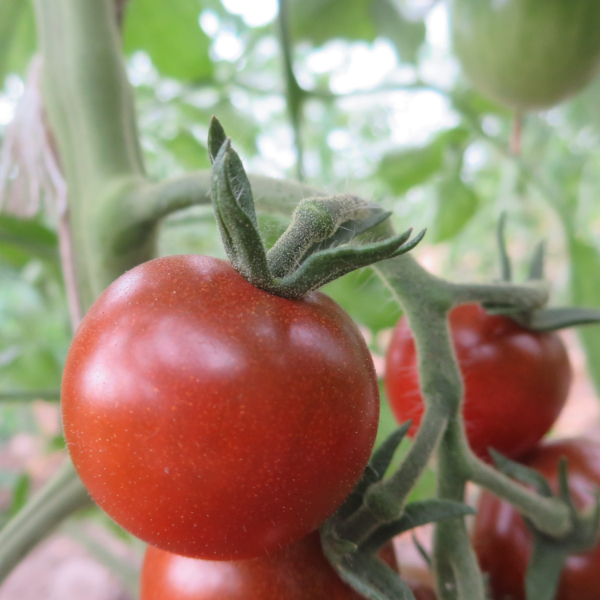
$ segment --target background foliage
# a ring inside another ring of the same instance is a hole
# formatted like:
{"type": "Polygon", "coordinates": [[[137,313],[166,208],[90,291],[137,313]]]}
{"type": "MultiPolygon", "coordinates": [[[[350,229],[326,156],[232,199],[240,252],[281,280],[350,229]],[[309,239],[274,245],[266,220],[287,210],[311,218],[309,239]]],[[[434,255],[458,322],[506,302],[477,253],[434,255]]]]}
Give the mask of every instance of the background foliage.
{"type": "MultiPolygon", "coordinates": [[[[275,0],[131,0],[123,19],[123,46],[136,96],[139,123],[148,171],[157,179],[209,166],[205,140],[210,115],[218,115],[250,171],[294,179],[300,172],[307,182],[332,191],[347,190],[378,201],[392,212],[398,229],[429,227],[429,233],[415,253],[431,270],[460,279],[486,279],[498,277],[492,232],[501,211],[509,212],[509,247],[517,262],[517,276],[524,276],[525,262],[538,238],[546,238],[549,257],[548,278],[554,283],[554,302],[600,306],[600,224],[599,79],[571,101],[547,112],[526,116],[521,158],[508,152],[513,115],[473,91],[462,77],[448,43],[448,6],[435,0],[292,0],[289,14],[295,73],[300,90],[291,95],[283,58],[275,0]],[[300,134],[296,137],[288,109],[299,107],[300,134]]],[[[50,211],[27,221],[4,214],[0,219],[0,448],[18,431],[36,429],[29,404],[18,399],[32,397],[55,401],[71,332],[60,270],[54,218],[50,211]]],[[[0,9],[0,140],[5,136],[23,92],[25,74],[36,47],[33,10],[29,0],[1,0],[0,9]]],[[[399,311],[382,284],[367,269],[329,285],[327,289],[363,328],[375,353],[382,354],[399,311]]],[[[161,254],[192,252],[223,256],[211,211],[204,207],[179,213],[164,222],[161,234],[161,254]]],[[[583,332],[591,376],[600,386],[600,332],[596,326],[583,332]]],[[[27,495],[22,472],[0,469],[0,484],[17,499],[27,495]]],[[[264,218],[260,224],[268,239],[285,226],[275,217],[264,218]]],[[[381,435],[392,427],[389,411],[383,406],[381,435]]],[[[414,493],[427,495],[433,483],[429,476],[414,493]]]]}

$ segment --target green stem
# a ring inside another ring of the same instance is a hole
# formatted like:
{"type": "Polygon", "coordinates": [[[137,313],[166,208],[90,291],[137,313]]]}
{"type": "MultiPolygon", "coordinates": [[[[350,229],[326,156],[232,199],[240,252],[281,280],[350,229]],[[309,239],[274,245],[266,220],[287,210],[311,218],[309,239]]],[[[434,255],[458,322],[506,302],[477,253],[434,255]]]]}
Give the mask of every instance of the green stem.
{"type": "Polygon", "coordinates": [[[10,572],[33,547],[67,517],[78,510],[92,505],[91,499],[76,473],[70,460],[67,460],[59,470],[45,485],[7,524],[0,532],[0,581],[4,580],[10,572]]]}
{"type": "Polygon", "coordinates": [[[82,306],[85,311],[107,284],[137,261],[150,259],[153,248],[152,231],[148,232],[141,249],[124,243],[130,237],[121,230],[131,228],[131,222],[123,211],[122,200],[144,177],[131,91],[122,62],[120,42],[112,0],[85,2],[78,0],[35,0],[36,15],[40,47],[43,57],[43,90],[45,103],[58,146],[62,167],[68,184],[70,216],[76,273],[82,306]]]}
{"type": "MultiPolygon", "coordinates": [[[[434,541],[434,563],[436,567],[436,582],[443,599],[474,600],[486,600],[484,581],[467,533],[464,519],[450,519],[437,523],[434,541]]],[[[461,447],[460,441],[462,437],[462,422],[458,420],[450,424],[442,440],[438,454],[438,466],[437,470],[438,486],[437,494],[439,498],[464,502],[466,479],[456,465],[462,461],[457,449],[461,447]]]]}
{"type": "MultiPolygon", "coordinates": [[[[452,284],[428,274],[409,254],[379,264],[376,268],[403,308],[414,336],[418,353],[420,385],[427,409],[426,418],[437,419],[437,426],[427,433],[436,441],[448,422],[438,453],[438,497],[463,502],[465,485],[469,477],[484,485],[493,487],[493,491],[503,497],[507,497],[529,516],[537,511],[536,522],[544,532],[556,535],[564,534],[570,527],[567,509],[564,504],[539,497],[479,461],[469,449],[460,412],[462,393],[462,383],[449,333],[446,316],[452,306],[466,302],[485,302],[531,308],[542,306],[547,299],[547,289],[543,285],[513,286],[509,284],[481,285],[452,284]]],[[[436,577],[443,600],[484,600],[485,592],[482,578],[462,519],[454,519],[436,524],[435,559],[436,577]]],[[[399,477],[394,476],[376,487],[375,508],[390,510],[389,515],[382,514],[384,520],[402,506],[406,492],[399,477]],[[389,491],[382,499],[381,490],[389,491]]],[[[431,442],[429,446],[414,451],[412,469],[424,468],[436,444],[431,442]]]]}
{"type": "Polygon", "coordinates": [[[486,488],[498,496],[508,501],[514,506],[535,525],[538,530],[551,536],[560,537],[568,533],[571,527],[571,520],[569,511],[566,505],[557,498],[544,498],[516,483],[506,476],[482,461],[466,447],[462,452],[467,458],[468,478],[475,483],[486,488]]]}
{"type": "Polygon", "coordinates": [[[288,4],[287,0],[279,0],[278,25],[278,31],[283,57],[283,68],[286,85],[286,89],[288,109],[292,126],[294,133],[294,139],[297,152],[297,176],[299,180],[303,180],[303,147],[301,133],[303,103],[306,95],[304,91],[298,83],[294,73],[293,64],[293,49],[290,34],[288,8],[288,4]]]}
{"type": "MultiPolygon", "coordinates": [[[[211,175],[209,170],[202,170],[154,184],[149,183],[138,187],[127,199],[132,220],[140,222],[154,222],[176,211],[196,205],[210,204],[211,175]]],[[[326,197],[327,193],[300,182],[276,179],[260,175],[247,175],[250,181],[257,211],[278,214],[289,217],[300,201],[310,197],[326,197]]]]}

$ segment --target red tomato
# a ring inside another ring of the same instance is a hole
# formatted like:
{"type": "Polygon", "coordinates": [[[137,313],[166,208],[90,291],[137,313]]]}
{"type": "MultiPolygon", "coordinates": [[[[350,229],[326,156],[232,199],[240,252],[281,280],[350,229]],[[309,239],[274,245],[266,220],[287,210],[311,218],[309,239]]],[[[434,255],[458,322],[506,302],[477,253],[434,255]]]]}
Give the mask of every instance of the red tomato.
{"type": "MultiPolygon", "coordinates": [[[[228,562],[199,560],[179,556],[151,547],[147,549],[141,575],[141,600],[364,600],[363,596],[354,591],[341,580],[329,564],[322,551],[318,532],[314,533],[276,553],[252,559],[228,562]]],[[[397,569],[392,547],[385,548],[385,561],[397,569]]]]}
{"type": "MultiPolygon", "coordinates": [[[[524,580],[531,549],[531,535],[519,513],[508,503],[500,500],[488,492],[484,492],[481,497],[474,527],[473,542],[482,570],[488,573],[490,585],[496,600],[525,600],[524,580]]],[[[561,456],[568,457],[570,489],[578,509],[593,503],[595,486],[600,486],[600,444],[584,439],[569,439],[544,444],[533,450],[522,462],[539,471],[547,477],[553,489],[557,493],[557,466],[561,456]]],[[[600,596],[600,545],[591,551],[569,557],[562,575],[559,591],[556,600],[597,600],[600,596]]]]}
{"type": "MultiPolygon", "coordinates": [[[[469,304],[456,307],[450,314],[449,322],[460,369],[464,380],[465,393],[463,411],[467,436],[473,451],[484,459],[489,460],[488,447],[492,448],[509,457],[517,457],[535,446],[556,420],[567,398],[572,376],[568,355],[560,338],[555,332],[533,332],[523,328],[507,317],[488,315],[480,305],[469,304]]],[[[412,418],[413,424],[409,434],[414,435],[420,423],[423,412],[423,401],[419,387],[416,350],[406,319],[402,319],[397,326],[387,354],[385,384],[392,411],[400,423],[412,418]]]]}
{"type": "Polygon", "coordinates": [[[329,517],[353,489],[367,463],[376,434],[379,405],[376,375],[368,348],[350,317],[332,300],[318,291],[293,302],[254,288],[224,260],[192,255],[157,259],[136,267],[117,280],[103,293],[84,318],[70,349],[63,377],[62,406],[65,436],[75,467],[95,501],[120,525],[150,544],[182,555],[219,560],[252,557],[272,552],[307,535],[329,517]]]}

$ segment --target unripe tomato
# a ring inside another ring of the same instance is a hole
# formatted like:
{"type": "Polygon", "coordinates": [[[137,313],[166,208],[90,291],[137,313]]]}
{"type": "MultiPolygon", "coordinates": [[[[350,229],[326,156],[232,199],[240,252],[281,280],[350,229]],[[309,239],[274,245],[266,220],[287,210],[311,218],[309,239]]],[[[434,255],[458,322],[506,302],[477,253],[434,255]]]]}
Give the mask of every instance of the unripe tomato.
{"type": "Polygon", "coordinates": [[[67,358],[62,387],[62,408],[65,436],[74,465],[94,500],[121,526],[152,545],[183,555],[221,560],[248,558],[275,551],[307,535],[329,517],[353,489],[368,461],[378,425],[378,387],[371,356],[358,328],[334,301],[317,291],[300,300],[286,300],[253,287],[225,261],[203,256],[174,256],[150,261],[131,270],[109,286],[88,312],[75,336],[67,358]]]}
{"type": "MultiPolygon", "coordinates": [[[[467,436],[471,447],[480,457],[489,460],[488,448],[492,448],[509,457],[517,457],[535,446],[556,420],[567,398],[572,375],[566,350],[559,336],[553,332],[534,332],[523,328],[507,317],[499,315],[488,315],[480,305],[468,304],[456,307],[450,314],[449,323],[456,354],[464,383],[463,413],[467,436]]],[[[390,406],[398,422],[414,420],[409,435],[414,435],[421,421],[424,407],[419,385],[415,344],[406,319],[402,318],[397,327],[387,353],[385,383],[390,406]]]]}
{"type": "Polygon", "coordinates": [[[476,88],[509,107],[523,111],[550,107],[578,91],[590,81],[600,66],[600,3],[595,0],[453,0],[451,11],[453,46],[466,75],[476,88]]]}
{"type": "MultiPolygon", "coordinates": [[[[484,491],[480,499],[473,535],[473,542],[482,570],[489,575],[489,583],[495,600],[525,600],[524,580],[531,551],[531,535],[519,513],[509,504],[484,491]]],[[[546,443],[536,448],[521,462],[541,472],[549,481],[555,493],[559,490],[557,473],[559,460],[564,455],[568,460],[568,475],[570,489],[575,503],[580,509],[593,503],[596,488],[600,485],[600,445],[587,439],[571,439],[546,443]]],[[[570,556],[563,571],[556,600],[597,600],[600,596],[600,546],[596,546],[593,550],[570,556]]]]}
{"type": "MultiPolygon", "coordinates": [[[[151,547],[147,548],[142,569],[140,600],[365,600],[362,596],[345,584],[334,571],[323,554],[318,532],[314,532],[305,538],[275,553],[253,559],[228,562],[220,561],[207,561],[183,557],[151,547]]],[[[393,548],[389,543],[379,555],[392,568],[398,570],[393,548]]]]}

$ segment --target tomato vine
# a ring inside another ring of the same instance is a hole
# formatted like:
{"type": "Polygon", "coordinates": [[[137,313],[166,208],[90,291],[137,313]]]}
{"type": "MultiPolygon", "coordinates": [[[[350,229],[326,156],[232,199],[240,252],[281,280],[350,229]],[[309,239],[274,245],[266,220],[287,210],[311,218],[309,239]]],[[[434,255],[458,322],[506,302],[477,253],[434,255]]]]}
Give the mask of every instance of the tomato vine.
{"type": "MultiPolygon", "coordinates": [[[[561,314],[547,310],[548,284],[536,276],[526,283],[455,284],[431,275],[408,254],[420,237],[409,240],[410,233],[396,235],[380,208],[350,196],[328,197],[301,184],[246,176],[242,164],[216,121],[212,122],[209,146],[214,169],[155,184],[145,175],[131,97],[120,55],[118,32],[110,1],[37,0],[36,7],[44,65],[44,94],[69,188],[70,224],[80,309],[87,312],[102,291],[125,272],[155,257],[159,221],[170,213],[195,204],[206,204],[212,198],[228,255],[238,271],[253,285],[293,302],[335,277],[378,260],[374,268],[403,309],[415,337],[421,386],[426,410],[412,446],[394,474],[383,480],[383,472],[401,436],[387,449],[385,459],[376,453],[362,480],[339,511],[322,528],[323,547],[328,559],[343,579],[366,597],[389,600],[401,593],[410,598],[410,590],[375,558],[375,550],[409,523],[437,521],[433,559],[439,597],[445,600],[485,600],[485,584],[463,521],[466,482],[476,482],[518,508],[539,535],[559,545],[582,531],[589,537],[596,520],[574,511],[567,497],[540,494],[515,480],[515,467],[497,457],[499,469],[482,461],[471,451],[460,415],[463,387],[446,320],[451,309],[464,303],[480,303],[488,310],[505,313],[531,327],[550,327],[559,321],[588,322],[598,319],[598,313],[561,314]],[[267,253],[257,231],[252,188],[261,208],[285,214],[293,220],[281,243],[267,253]],[[438,498],[426,505],[407,504],[409,494],[435,452],[438,458],[438,498]],[[369,230],[369,244],[341,246],[369,230]],[[347,236],[349,221],[360,223],[347,236]],[[77,51],[84,43],[89,52],[77,51]]],[[[87,495],[69,462],[0,533],[0,575],[4,577],[28,549],[65,517],[88,503],[87,495]]],[[[285,67],[294,129],[299,140],[303,93],[295,79],[290,53],[286,54],[285,67]]],[[[335,508],[330,506],[309,525],[312,529],[335,508]]],[[[284,47],[287,33],[284,10],[280,11],[284,47]]]]}

